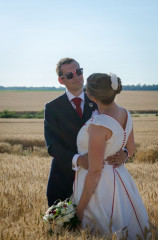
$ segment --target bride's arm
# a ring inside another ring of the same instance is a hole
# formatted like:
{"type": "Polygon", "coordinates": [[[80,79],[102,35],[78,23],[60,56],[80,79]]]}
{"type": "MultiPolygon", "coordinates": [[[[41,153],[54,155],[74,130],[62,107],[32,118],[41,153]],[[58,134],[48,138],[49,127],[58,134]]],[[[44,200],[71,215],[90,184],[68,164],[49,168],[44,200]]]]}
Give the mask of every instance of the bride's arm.
{"type": "Polygon", "coordinates": [[[106,140],[110,138],[112,134],[110,130],[105,128],[101,126],[98,126],[91,124],[88,131],[89,133],[89,138],[88,157],[89,165],[88,172],[86,176],[82,194],[77,208],[77,214],[80,220],[82,220],[84,210],[86,207],[90,199],[96,188],[100,178],[104,159],[105,147],[106,140]]]}

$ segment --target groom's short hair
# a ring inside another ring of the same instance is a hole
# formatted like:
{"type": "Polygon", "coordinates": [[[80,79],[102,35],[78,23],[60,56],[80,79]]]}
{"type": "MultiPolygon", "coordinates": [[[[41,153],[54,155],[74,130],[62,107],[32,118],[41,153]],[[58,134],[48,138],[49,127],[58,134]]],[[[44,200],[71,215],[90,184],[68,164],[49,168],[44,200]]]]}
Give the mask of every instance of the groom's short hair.
{"type": "Polygon", "coordinates": [[[71,58],[63,58],[61,59],[60,59],[56,66],[56,72],[58,76],[59,77],[63,75],[62,71],[61,70],[61,66],[65,64],[69,64],[74,61],[79,65],[79,64],[75,59],[71,58]]]}

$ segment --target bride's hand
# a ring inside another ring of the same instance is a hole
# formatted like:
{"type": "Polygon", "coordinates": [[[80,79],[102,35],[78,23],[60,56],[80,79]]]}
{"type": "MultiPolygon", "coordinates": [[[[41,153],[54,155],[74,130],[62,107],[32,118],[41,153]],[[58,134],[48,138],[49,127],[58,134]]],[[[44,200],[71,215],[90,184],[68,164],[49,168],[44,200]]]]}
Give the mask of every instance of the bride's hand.
{"type": "Polygon", "coordinates": [[[84,210],[83,212],[83,210],[79,210],[77,207],[76,213],[79,220],[82,221],[83,217],[84,210]]]}

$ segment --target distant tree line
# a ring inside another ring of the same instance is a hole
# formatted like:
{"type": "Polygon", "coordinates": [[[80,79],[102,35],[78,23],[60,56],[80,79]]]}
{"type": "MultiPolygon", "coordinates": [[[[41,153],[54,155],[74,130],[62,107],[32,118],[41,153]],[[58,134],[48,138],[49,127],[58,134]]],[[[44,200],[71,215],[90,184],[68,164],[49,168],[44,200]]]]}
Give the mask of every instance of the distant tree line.
{"type": "MultiPolygon", "coordinates": [[[[65,87],[36,87],[7,87],[0,86],[0,90],[12,90],[17,91],[15,90],[19,91],[17,90],[26,91],[64,91],[65,89],[65,87]]],[[[136,85],[123,85],[123,90],[136,91],[136,90],[143,91],[158,91],[158,85],[149,85],[143,84],[145,85],[138,84],[136,85]]]]}
{"type": "Polygon", "coordinates": [[[158,91],[158,85],[149,85],[143,84],[145,85],[136,84],[138,85],[123,85],[123,90],[130,90],[131,91],[135,90],[146,91],[158,91]]]}
{"type": "Polygon", "coordinates": [[[22,87],[13,87],[15,86],[11,87],[6,87],[0,86],[0,90],[13,90],[17,91],[15,90],[28,91],[64,91],[65,89],[65,87],[61,87],[55,88],[57,87],[24,87],[26,86],[22,87]]]}

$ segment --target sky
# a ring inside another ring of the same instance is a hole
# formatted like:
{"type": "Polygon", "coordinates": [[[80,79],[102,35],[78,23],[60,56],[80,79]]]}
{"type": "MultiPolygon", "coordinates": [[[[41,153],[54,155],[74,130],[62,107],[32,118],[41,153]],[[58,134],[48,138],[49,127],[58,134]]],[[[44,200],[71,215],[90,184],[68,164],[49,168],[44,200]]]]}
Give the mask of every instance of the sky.
{"type": "Polygon", "coordinates": [[[69,57],[76,59],[84,70],[84,75],[85,83],[87,77],[91,74],[95,72],[107,73],[111,72],[117,74],[121,79],[123,85],[127,85],[148,84],[146,85],[158,84],[158,0],[60,0],[0,0],[0,86],[8,86],[59,87],[60,85],[55,70],[57,62],[62,58],[69,57]]]}

